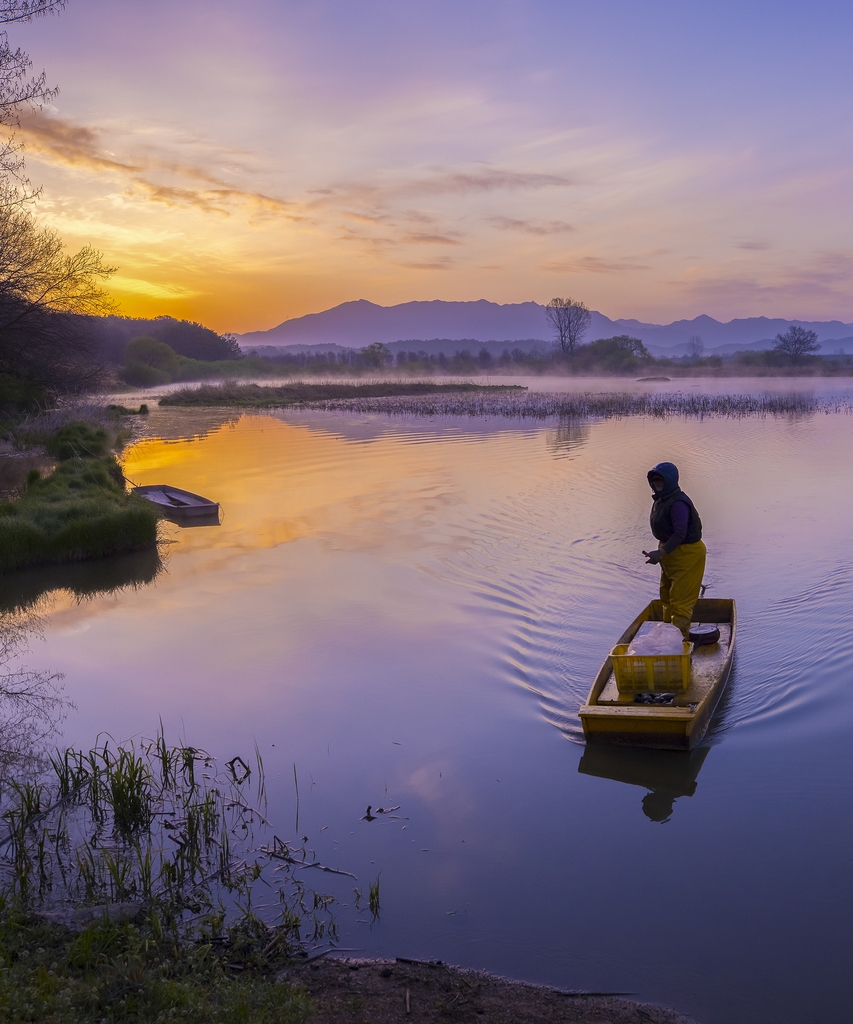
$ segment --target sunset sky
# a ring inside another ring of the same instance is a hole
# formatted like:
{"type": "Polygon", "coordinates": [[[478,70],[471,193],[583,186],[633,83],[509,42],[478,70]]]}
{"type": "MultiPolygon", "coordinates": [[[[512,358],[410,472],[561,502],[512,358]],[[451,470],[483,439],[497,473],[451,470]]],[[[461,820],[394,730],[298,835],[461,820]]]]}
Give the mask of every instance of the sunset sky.
{"type": "Polygon", "coordinates": [[[602,0],[71,0],[62,14],[8,30],[61,92],[51,107],[22,125],[30,178],[44,189],[36,214],[75,248],[91,243],[119,268],[111,287],[126,314],[191,317],[222,331],[248,332],[359,297],[383,304],[434,298],[516,302],[569,294],[610,316],[665,322],[706,312],[722,320],[751,315],[853,320],[853,247],[850,224],[853,142],[852,7],[842,2],[602,0]]]}

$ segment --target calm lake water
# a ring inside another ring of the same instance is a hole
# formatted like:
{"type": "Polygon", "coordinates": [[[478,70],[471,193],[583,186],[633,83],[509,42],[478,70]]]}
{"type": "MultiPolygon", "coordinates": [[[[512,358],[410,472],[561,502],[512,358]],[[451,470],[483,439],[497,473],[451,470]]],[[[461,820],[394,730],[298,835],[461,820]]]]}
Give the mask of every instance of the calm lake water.
{"type": "MultiPolygon", "coordinates": [[[[853,414],[774,418],[522,424],[501,419],[436,421],[332,414],[157,410],[125,458],[126,474],[138,483],[168,482],[221,500],[224,524],[211,528],[166,527],[165,570],[152,582],[81,600],[57,589],[45,601],[45,641],[33,643],[27,665],[65,673],[65,694],[76,706],[64,723],[64,742],[89,746],[104,731],[118,739],[155,734],[157,726],[225,758],[259,747],[265,762],[270,817],[280,835],[297,835],[293,765],[299,776],[299,832],[325,863],[356,873],[363,888],[381,872],[382,917],[372,928],[344,909],[340,944],[364,954],[435,958],[563,988],[627,992],[674,1007],[705,1024],[826,1022],[846,1016],[851,927],[853,724],[853,414]],[[649,544],[647,468],[664,458],[675,462],[706,526],[709,595],[737,599],[741,628],[733,678],[706,744],[691,755],[586,750],[576,713],[597,668],[627,623],[655,593],[657,573],[639,554],[649,544]],[[399,806],[396,816],[363,820],[367,806],[399,806]]],[[[144,558],[71,572],[114,573],[110,583],[151,574],[144,558]]],[[[70,577],[44,573],[7,578],[4,586],[32,592],[70,577]]]]}

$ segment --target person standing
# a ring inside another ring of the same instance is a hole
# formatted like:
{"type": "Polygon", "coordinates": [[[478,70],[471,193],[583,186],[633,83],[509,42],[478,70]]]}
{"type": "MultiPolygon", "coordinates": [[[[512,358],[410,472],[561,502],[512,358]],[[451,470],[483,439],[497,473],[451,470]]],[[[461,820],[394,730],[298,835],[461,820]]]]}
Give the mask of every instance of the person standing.
{"type": "Polygon", "coordinates": [[[661,569],[660,598],[663,604],[663,620],[677,626],[688,640],[693,611],[700,592],[706,563],[706,547],[702,539],[702,523],[694,504],[679,486],[678,468],[670,462],[661,462],[647,473],[653,499],[650,520],[651,533],[659,543],[656,550],[642,552],[647,558],[647,564],[659,564],[661,569]]]}

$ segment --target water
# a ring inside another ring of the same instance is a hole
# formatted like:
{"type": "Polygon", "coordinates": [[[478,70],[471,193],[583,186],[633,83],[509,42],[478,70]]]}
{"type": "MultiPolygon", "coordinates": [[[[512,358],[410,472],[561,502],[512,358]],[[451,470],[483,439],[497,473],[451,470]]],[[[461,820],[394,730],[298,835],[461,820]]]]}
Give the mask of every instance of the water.
{"type": "Polygon", "coordinates": [[[364,891],[381,870],[382,918],[373,928],[344,912],[342,945],[370,954],[436,958],[559,987],[627,992],[674,1007],[706,1024],[843,1020],[850,931],[853,550],[850,545],[852,414],[817,415],[800,419],[621,421],[563,425],[484,420],[427,421],[312,413],[260,414],[158,410],[150,416],[149,434],[126,452],[126,472],[138,483],[168,482],[221,500],[225,518],[220,528],[167,528],[166,569],[160,574],[145,554],[106,565],[100,594],[98,566],[23,574],[5,581],[5,604],[45,591],[46,636],[25,659],[32,668],[65,672],[66,695],[77,705],[63,725],[66,743],[89,745],[104,731],[120,739],[164,729],[223,756],[260,748],[266,766],[271,818],[283,836],[296,832],[295,763],[299,780],[298,830],[324,862],[355,872],[364,891]],[[736,597],[741,625],[733,678],[706,744],[690,756],[585,750],[576,712],[607,649],[655,591],[656,573],[639,555],[648,542],[646,468],[663,459],[675,461],[706,525],[709,595],[736,597]],[[367,804],[401,809],[363,821],[367,804]]]}

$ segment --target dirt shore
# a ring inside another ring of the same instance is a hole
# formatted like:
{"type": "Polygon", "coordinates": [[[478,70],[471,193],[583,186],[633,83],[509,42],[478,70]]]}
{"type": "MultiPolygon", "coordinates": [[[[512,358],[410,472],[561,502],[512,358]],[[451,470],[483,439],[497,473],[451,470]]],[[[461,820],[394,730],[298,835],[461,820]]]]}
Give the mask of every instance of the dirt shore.
{"type": "Polygon", "coordinates": [[[457,968],[438,962],[326,958],[289,968],[279,978],[305,987],[315,1002],[316,1011],[311,1024],[387,1024],[423,1022],[471,1022],[475,1024],[680,1024],[694,1024],[674,1011],[613,996],[568,992],[516,982],[484,973],[457,968]]]}

